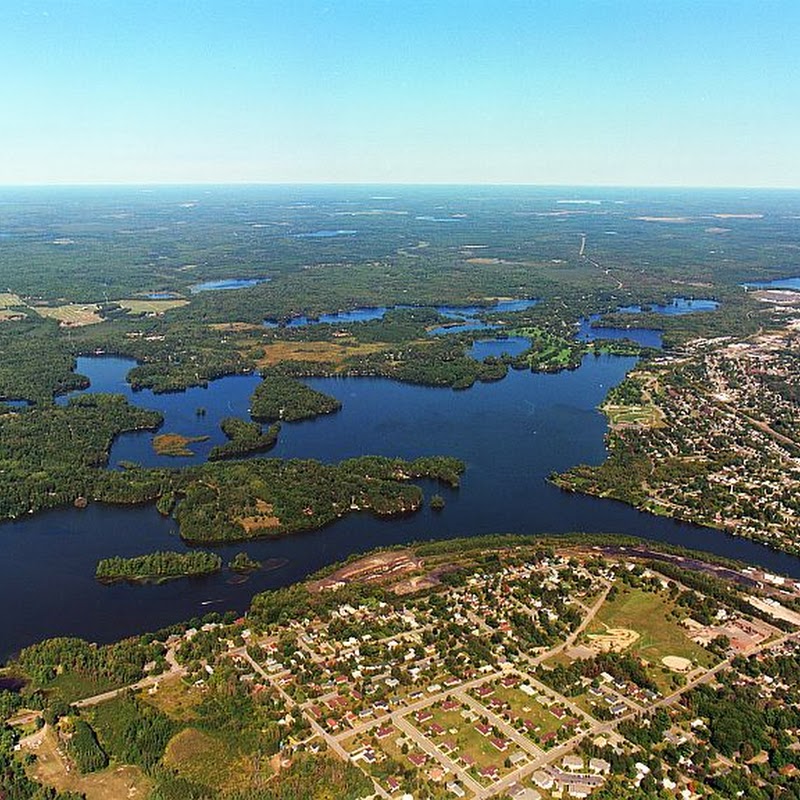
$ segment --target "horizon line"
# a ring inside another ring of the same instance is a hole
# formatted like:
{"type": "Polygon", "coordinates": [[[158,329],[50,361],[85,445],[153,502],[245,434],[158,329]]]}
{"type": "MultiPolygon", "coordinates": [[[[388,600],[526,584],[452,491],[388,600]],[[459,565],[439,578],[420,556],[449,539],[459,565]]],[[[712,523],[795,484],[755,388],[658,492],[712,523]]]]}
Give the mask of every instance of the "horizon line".
{"type": "Polygon", "coordinates": [[[0,190],[17,189],[123,188],[236,187],[348,187],[374,186],[415,188],[432,187],[464,187],[554,189],[628,189],[754,191],[800,191],[800,186],[737,185],[671,184],[621,184],[531,183],[493,182],[438,182],[330,181],[281,181],[277,182],[261,181],[157,181],[132,182],[90,181],[54,183],[37,182],[25,183],[0,183],[0,190]]]}

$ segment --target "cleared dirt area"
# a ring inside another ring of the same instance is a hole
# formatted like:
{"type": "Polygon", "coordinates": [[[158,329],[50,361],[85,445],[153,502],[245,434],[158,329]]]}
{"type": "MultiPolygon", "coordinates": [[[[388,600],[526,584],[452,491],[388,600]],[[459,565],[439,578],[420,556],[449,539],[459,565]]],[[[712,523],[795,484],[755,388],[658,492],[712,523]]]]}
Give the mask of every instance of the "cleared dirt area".
{"type": "Polygon", "coordinates": [[[274,516],[274,510],[272,505],[260,499],[256,500],[256,514],[248,517],[238,517],[235,520],[248,534],[256,530],[280,528],[281,520],[276,516],[274,516]]]}
{"type": "Polygon", "coordinates": [[[362,558],[337,570],[329,576],[321,580],[308,583],[310,591],[318,591],[335,588],[347,582],[357,581],[361,583],[367,583],[397,578],[407,573],[421,569],[423,565],[422,560],[416,557],[411,549],[384,553],[379,553],[362,558]]]}
{"type": "Polygon", "coordinates": [[[151,782],[137,766],[113,766],[99,772],[81,776],[64,756],[58,745],[54,732],[48,727],[23,741],[23,751],[33,753],[37,759],[31,770],[31,774],[35,779],[60,791],[72,791],[85,794],[87,800],[142,800],[148,796],[152,787],[151,782]]]}
{"type": "Polygon", "coordinates": [[[608,628],[605,633],[599,634],[591,634],[587,636],[588,642],[588,647],[596,652],[622,652],[631,646],[640,638],[640,634],[633,630],[622,628],[608,628]]]}

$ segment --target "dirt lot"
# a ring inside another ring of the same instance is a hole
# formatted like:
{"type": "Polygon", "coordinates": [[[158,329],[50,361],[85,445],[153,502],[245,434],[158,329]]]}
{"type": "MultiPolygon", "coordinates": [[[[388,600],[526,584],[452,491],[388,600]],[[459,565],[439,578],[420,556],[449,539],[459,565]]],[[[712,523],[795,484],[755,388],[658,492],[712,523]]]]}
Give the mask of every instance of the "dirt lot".
{"type": "Polygon", "coordinates": [[[369,583],[381,580],[396,579],[407,573],[421,569],[423,565],[421,559],[417,558],[411,550],[403,550],[376,554],[360,559],[337,570],[329,576],[321,580],[310,583],[308,588],[312,591],[320,591],[333,588],[343,583],[357,581],[361,583],[369,583]]]}
{"type": "Polygon", "coordinates": [[[109,767],[105,770],[87,775],[80,775],[64,756],[58,745],[54,732],[48,727],[23,740],[23,750],[37,755],[37,760],[31,771],[31,777],[60,791],[72,791],[85,793],[87,800],[134,800],[147,797],[152,787],[149,780],[138,767],[130,766],[109,767]]]}

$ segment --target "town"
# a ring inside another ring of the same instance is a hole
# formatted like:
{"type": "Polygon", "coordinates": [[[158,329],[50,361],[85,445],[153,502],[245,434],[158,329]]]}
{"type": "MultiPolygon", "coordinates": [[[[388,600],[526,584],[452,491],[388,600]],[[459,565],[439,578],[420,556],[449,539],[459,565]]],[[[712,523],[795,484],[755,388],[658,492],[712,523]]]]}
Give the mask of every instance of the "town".
{"type": "MultiPolygon", "coordinates": [[[[495,548],[447,548],[447,543],[373,553],[304,586],[256,597],[249,615],[228,623],[208,622],[165,638],[160,666],[127,690],[115,689],[75,700],[59,720],[43,726],[36,712],[17,708],[18,752],[27,756],[31,776],[49,776],[53,786],[84,791],[101,772],[81,776],[73,743],[78,721],[89,726],[96,746],[114,763],[115,720],[131,702],[171,720],[169,737],[152,757],[174,777],[191,778],[220,793],[256,781],[279,787],[304,760],[336,761],[353,798],[536,798],[637,796],[706,797],[738,782],[770,786],[794,778],[800,759],[800,668],[800,594],[792,583],[756,580],[752,569],[736,573],[743,583],[720,581],[712,564],[706,571],[686,570],[682,556],[664,554],[659,561],[633,548],[622,558],[601,547],[507,547],[500,538],[495,548]],[[253,718],[208,725],[203,708],[222,699],[253,718]],[[226,724],[236,725],[240,746],[229,754],[214,746],[226,724]],[[735,697],[746,692],[753,706],[742,709],[735,697]],[[198,771],[197,758],[213,759],[213,768],[198,771]],[[253,739],[245,768],[240,755],[253,739]],[[782,716],[769,710],[783,702],[782,716]]],[[[121,773],[133,788],[149,780],[137,771],[121,773]]],[[[21,666],[33,659],[23,651],[21,666]]]]}

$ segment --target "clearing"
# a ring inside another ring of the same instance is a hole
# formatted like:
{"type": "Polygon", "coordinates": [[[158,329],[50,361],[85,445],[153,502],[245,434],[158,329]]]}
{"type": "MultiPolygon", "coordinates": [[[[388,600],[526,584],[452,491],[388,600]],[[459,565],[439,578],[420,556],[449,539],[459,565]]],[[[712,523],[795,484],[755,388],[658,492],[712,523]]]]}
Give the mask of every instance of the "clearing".
{"type": "Polygon", "coordinates": [[[607,600],[599,610],[593,624],[587,632],[588,645],[593,646],[593,636],[607,636],[613,631],[623,629],[638,634],[637,638],[628,645],[627,651],[642,658],[657,668],[651,677],[662,684],[661,676],[662,658],[674,656],[689,660],[694,665],[710,667],[715,660],[711,653],[692,641],[676,619],[670,617],[675,605],[665,595],[638,588],[633,589],[620,586],[617,596],[612,600],[607,600]]]}
{"type": "Polygon", "coordinates": [[[84,794],[88,800],[135,800],[147,798],[152,788],[151,782],[138,767],[128,765],[118,766],[111,766],[104,770],[82,776],[63,754],[52,728],[48,726],[36,734],[23,740],[23,751],[33,753],[37,759],[30,772],[35,779],[60,791],[72,791],[84,794]]]}
{"type": "Polygon", "coordinates": [[[121,307],[125,309],[130,313],[136,315],[145,314],[143,315],[158,316],[172,309],[188,305],[189,301],[185,299],[176,298],[174,299],[125,299],[117,301],[121,307]]]}
{"type": "Polygon", "coordinates": [[[104,321],[99,312],[100,308],[98,304],[70,304],[58,306],[36,306],[34,309],[37,314],[43,317],[57,320],[61,327],[78,327],[100,323],[104,321]]]}

